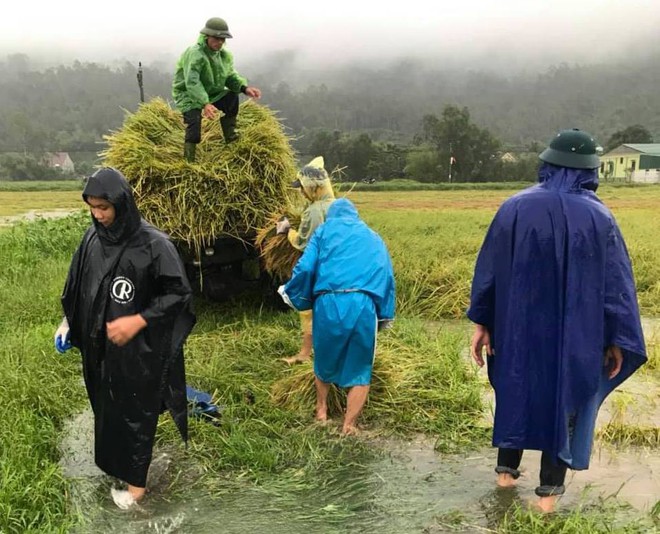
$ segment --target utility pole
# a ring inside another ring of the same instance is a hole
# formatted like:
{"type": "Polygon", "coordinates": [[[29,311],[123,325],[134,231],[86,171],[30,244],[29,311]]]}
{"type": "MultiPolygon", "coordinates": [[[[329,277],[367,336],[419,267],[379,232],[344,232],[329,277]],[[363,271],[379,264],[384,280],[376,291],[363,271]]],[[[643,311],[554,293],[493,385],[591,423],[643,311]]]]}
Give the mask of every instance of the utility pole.
{"type": "Polygon", "coordinates": [[[450,141],[449,145],[450,159],[449,171],[448,180],[450,184],[452,181],[452,167],[454,160],[453,155],[452,144],[450,141]]]}
{"type": "Polygon", "coordinates": [[[141,62],[139,62],[139,65],[137,75],[137,79],[139,87],[140,93],[140,102],[144,103],[144,99],[143,78],[143,72],[141,62]]]}

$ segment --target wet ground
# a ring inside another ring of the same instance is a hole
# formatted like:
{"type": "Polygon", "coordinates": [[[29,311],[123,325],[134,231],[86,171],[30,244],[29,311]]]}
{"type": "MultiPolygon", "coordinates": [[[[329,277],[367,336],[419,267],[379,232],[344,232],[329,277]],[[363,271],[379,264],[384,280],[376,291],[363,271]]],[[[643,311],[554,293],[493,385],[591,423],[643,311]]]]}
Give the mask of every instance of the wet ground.
{"type": "MultiPolygon", "coordinates": [[[[220,478],[207,481],[207,487],[193,484],[197,470],[193,458],[185,458],[181,451],[156,449],[149,482],[152,491],[143,504],[128,512],[117,509],[110,498],[109,489],[115,482],[100,472],[93,463],[93,429],[91,412],[85,412],[69,422],[62,445],[64,473],[74,480],[73,502],[87,521],[77,532],[112,533],[251,533],[255,532],[307,534],[312,527],[323,533],[355,532],[394,533],[444,531],[442,517],[458,513],[464,522],[479,528],[495,528],[513,501],[524,502],[532,498],[537,483],[540,452],[526,451],[521,467],[523,474],[516,489],[503,491],[494,486],[495,451],[489,447],[464,455],[441,455],[434,451],[433,442],[426,437],[408,441],[378,441],[374,444],[384,452],[366,465],[351,465],[316,486],[308,481],[268,479],[258,486],[248,482],[220,478]],[[190,490],[186,491],[183,479],[190,479],[190,490]]],[[[638,449],[622,451],[596,443],[589,471],[568,472],[567,493],[559,506],[567,509],[614,495],[633,506],[631,516],[648,512],[660,496],[660,456],[657,452],[638,449]]]]}
{"type": "MultiPolygon", "coordinates": [[[[516,489],[498,490],[494,484],[495,450],[484,448],[461,455],[441,455],[435,451],[432,440],[422,437],[409,441],[374,441],[374,448],[383,452],[364,465],[351,465],[317,481],[298,480],[290,475],[263,480],[259,485],[231,478],[210,478],[207,473],[203,485],[194,457],[184,455],[181,449],[156,449],[149,482],[152,491],[144,503],[127,512],[119,510],[110,499],[110,488],[117,483],[101,473],[93,462],[93,421],[91,411],[86,411],[70,421],[64,430],[62,445],[62,463],[65,475],[73,480],[72,502],[86,520],[77,532],[112,533],[229,533],[309,534],[310,528],[322,533],[371,532],[381,534],[409,532],[444,532],[452,529],[451,518],[460,515],[461,523],[473,526],[474,532],[495,529],[512,502],[532,500],[537,483],[540,452],[526,451],[521,467],[523,474],[516,489]]],[[[618,448],[596,441],[589,471],[568,472],[567,492],[560,502],[560,509],[571,509],[582,503],[597,503],[600,499],[616,495],[619,500],[633,507],[626,513],[633,517],[648,513],[660,497],[660,456],[657,449],[618,448]]],[[[658,426],[660,422],[660,383],[649,374],[638,373],[607,399],[599,416],[598,424],[601,428],[614,418],[629,424],[658,426]]],[[[660,320],[644,320],[644,329],[649,340],[660,334],[660,320]]],[[[493,399],[482,369],[487,405],[493,399]]],[[[464,329],[470,325],[455,323],[435,326],[464,329]]],[[[490,420],[491,409],[486,409],[485,419],[490,420]]]]}
{"type": "MultiPolygon", "coordinates": [[[[464,521],[477,527],[495,527],[513,502],[529,500],[537,483],[539,454],[527,452],[522,464],[524,473],[516,490],[495,489],[493,467],[494,451],[487,449],[466,457],[437,455],[431,442],[418,441],[410,443],[389,443],[384,457],[370,465],[348,469],[332,483],[316,488],[287,487],[272,480],[260,486],[217,480],[213,492],[194,491],[169,496],[167,467],[174,470],[162,453],[154,462],[160,478],[145,503],[128,512],[118,510],[109,497],[110,482],[99,473],[77,479],[74,499],[88,521],[78,532],[129,532],[244,533],[261,532],[294,534],[309,532],[310,527],[324,533],[356,531],[386,533],[421,532],[427,528],[439,529],[438,517],[459,512],[464,521]]],[[[660,494],[660,457],[642,451],[610,453],[605,448],[595,452],[590,471],[568,474],[566,495],[559,505],[564,509],[616,494],[639,511],[648,511],[660,494]]]]}

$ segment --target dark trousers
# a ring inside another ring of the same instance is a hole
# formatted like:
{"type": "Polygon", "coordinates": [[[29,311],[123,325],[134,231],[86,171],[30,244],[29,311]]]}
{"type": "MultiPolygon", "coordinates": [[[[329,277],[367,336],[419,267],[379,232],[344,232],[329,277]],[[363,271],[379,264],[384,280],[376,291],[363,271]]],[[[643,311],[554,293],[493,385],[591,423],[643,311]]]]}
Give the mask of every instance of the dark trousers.
{"type": "MultiPolygon", "coordinates": [[[[184,122],[186,125],[185,142],[197,144],[201,141],[201,131],[202,109],[193,109],[183,113],[184,122]]],[[[239,108],[239,97],[237,93],[230,92],[212,105],[224,113],[226,117],[237,117],[239,108]]]]}
{"type": "MultiPolygon", "coordinates": [[[[541,497],[555,495],[560,495],[564,493],[564,482],[568,466],[560,460],[555,460],[548,452],[543,452],[541,457],[540,486],[536,488],[536,494],[541,497]]],[[[498,473],[510,473],[515,479],[521,475],[518,470],[524,450],[516,449],[499,448],[498,453],[497,466],[495,470],[498,473]]]]}

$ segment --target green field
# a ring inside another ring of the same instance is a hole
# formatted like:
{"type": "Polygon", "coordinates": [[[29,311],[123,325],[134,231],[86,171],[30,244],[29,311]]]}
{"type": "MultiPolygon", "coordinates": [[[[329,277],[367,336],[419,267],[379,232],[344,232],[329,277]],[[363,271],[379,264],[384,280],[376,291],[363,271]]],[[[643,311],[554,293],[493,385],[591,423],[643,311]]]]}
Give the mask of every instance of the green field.
{"type": "MultiPolygon", "coordinates": [[[[514,190],[452,190],[404,192],[350,192],[363,218],[384,236],[392,254],[397,278],[399,314],[394,329],[380,338],[373,394],[365,412],[366,436],[359,439],[340,439],[332,428],[318,428],[312,424],[312,389],[310,368],[285,369],[278,359],[298,351],[298,322],[296,314],[271,311],[250,300],[220,305],[198,301],[198,322],[187,348],[188,383],[211,392],[225,409],[220,427],[193,420],[188,453],[180,457],[167,495],[189,499],[191,491],[221,497],[227,484],[260,489],[283,506],[299,507],[293,496],[307,495],[305,522],[324,532],[344,532],[357,519],[372,518],[375,477],[358,478],[347,486],[340,484],[349,466],[354,477],[382,455],[381,439],[427,435],[441,452],[467,451],[488,444],[488,425],[484,423],[484,382],[464,356],[468,340],[464,324],[443,321],[464,316],[475,256],[494,211],[514,190]],[[308,508],[315,499],[321,499],[320,509],[308,508]],[[195,464],[195,476],[190,475],[190,465],[195,464]]],[[[58,299],[72,253],[89,221],[87,214],[59,220],[40,220],[0,229],[0,256],[4,259],[0,277],[0,460],[0,532],[67,532],[84,517],[89,522],[91,512],[72,505],[72,481],[62,475],[58,445],[64,423],[86,407],[78,354],[58,355],[52,347],[52,336],[61,316],[58,299]]],[[[660,316],[660,188],[603,188],[601,196],[619,220],[632,257],[644,315],[660,316]]],[[[555,519],[541,520],[514,507],[494,526],[496,532],[649,532],[648,517],[629,516],[610,504],[572,509],[555,519]],[[616,516],[619,530],[608,530],[608,518],[616,516]]],[[[16,197],[0,197],[3,208],[16,215],[32,209],[80,208],[79,191],[20,194],[16,197]]],[[[177,438],[168,417],[159,426],[158,446],[176,447],[177,438]]],[[[452,524],[457,531],[466,518],[450,514],[438,516],[429,531],[452,524]]],[[[486,477],[484,488],[493,482],[486,477]]]]}
{"type": "Polygon", "coordinates": [[[19,216],[33,211],[37,213],[46,213],[58,210],[69,210],[78,209],[84,207],[81,197],[81,192],[79,191],[28,191],[24,192],[8,191],[0,191],[0,217],[8,217],[19,216]]]}
{"type": "MultiPolygon", "coordinates": [[[[492,217],[502,201],[514,194],[515,190],[476,191],[472,190],[377,193],[355,192],[348,194],[355,202],[363,218],[383,236],[391,251],[396,271],[399,312],[432,319],[463,316],[468,304],[470,282],[476,255],[492,217]]],[[[620,225],[631,255],[637,283],[639,299],[643,315],[660,316],[660,239],[660,190],[659,186],[642,188],[603,187],[600,196],[611,209],[620,225]]]]}
{"type": "Polygon", "coordinates": [[[28,192],[43,191],[78,191],[82,190],[83,183],[82,180],[43,181],[4,181],[0,180],[0,191],[28,192]]]}
{"type": "MultiPolygon", "coordinates": [[[[475,257],[489,223],[498,206],[519,189],[455,189],[442,191],[415,191],[381,192],[353,191],[345,193],[357,204],[363,218],[385,237],[394,259],[398,285],[399,311],[406,314],[434,319],[445,317],[462,317],[467,306],[470,279],[475,257]]],[[[616,216],[627,242],[634,266],[642,312],[646,315],[660,315],[660,264],[656,260],[660,255],[660,242],[655,236],[660,235],[660,187],[651,186],[627,188],[616,186],[602,186],[599,194],[616,216]]],[[[0,217],[17,216],[35,210],[39,213],[65,209],[76,209],[83,206],[78,190],[70,191],[0,192],[0,217]]]]}

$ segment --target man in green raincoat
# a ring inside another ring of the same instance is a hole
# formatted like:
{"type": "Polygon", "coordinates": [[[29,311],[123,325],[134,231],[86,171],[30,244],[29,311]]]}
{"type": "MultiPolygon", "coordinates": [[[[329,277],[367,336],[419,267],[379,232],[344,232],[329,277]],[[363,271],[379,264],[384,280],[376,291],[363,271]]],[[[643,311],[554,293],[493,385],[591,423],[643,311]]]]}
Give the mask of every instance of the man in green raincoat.
{"type": "MultiPolygon", "coordinates": [[[[293,247],[302,252],[306,247],[314,232],[325,220],[328,208],[335,199],[330,179],[324,167],[324,158],[320,156],[313,160],[300,171],[296,180],[292,183],[292,187],[299,188],[300,192],[309,202],[302,214],[298,230],[292,229],[287,218],[277,223],[277,234],[286,233],[289,241],[293,247]]],[[[291,364],[310,360],[313,346],[312,327],[312,310],[299,311],[302,330],[302,347],[299,353],[292,357],[283,359],[285,362],[291,364]]]]}
{"type": "Polygon", "coordinates": [[[194,162],[196,147],[201,139],[201,118],[214,119],[219,109],[223,114],[220,120],[225,142],[229,143],[237,139],[236,124],[239,107],[239,92],[257,100],[261,95],[260,89],[248,85],[247,80],[238,74],[234,68],[232,55],[224,46],[225,40],[232,37],[227,24],[223,19],[215,17],[208,20],[200,32],[197,43],[186,50],[177,62],[172,88],[172,95],[177,108],[182,112],[186,126],[184,156],[189,162],[194,162]]]}

